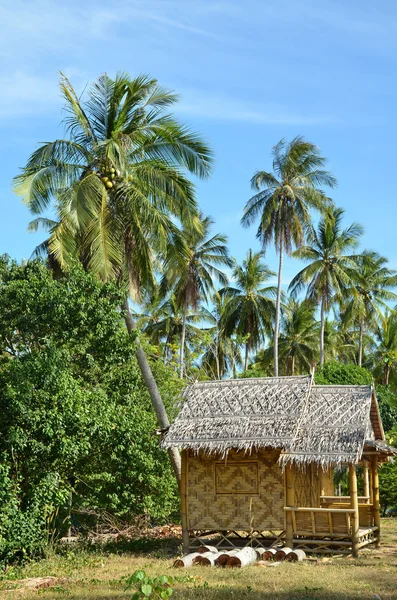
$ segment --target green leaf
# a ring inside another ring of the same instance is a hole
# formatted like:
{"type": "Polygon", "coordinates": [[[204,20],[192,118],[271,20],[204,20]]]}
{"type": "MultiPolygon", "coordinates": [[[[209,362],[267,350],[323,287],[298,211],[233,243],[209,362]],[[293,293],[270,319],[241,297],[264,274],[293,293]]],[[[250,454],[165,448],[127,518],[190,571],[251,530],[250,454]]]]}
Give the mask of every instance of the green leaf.
{"type": "Polygon", "coordinates": [[[147,584],[143,584],[141,587],[141,592],[147,597],[149,597],[151,594],[153,589],[151,585],[147,584]]]}

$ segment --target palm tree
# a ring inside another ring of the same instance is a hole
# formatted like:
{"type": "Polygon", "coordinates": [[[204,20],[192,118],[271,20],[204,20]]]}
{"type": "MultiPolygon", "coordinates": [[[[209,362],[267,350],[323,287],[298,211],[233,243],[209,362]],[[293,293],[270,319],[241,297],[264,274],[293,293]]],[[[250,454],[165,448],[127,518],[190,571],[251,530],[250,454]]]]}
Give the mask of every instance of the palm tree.
{"type": "MultiPolygon", "coordinates": [[[[148,338],[150,342],[158,346],[164,345],[164,354],[167,359],[174,361],[175,355],[175,349],[181,338],[183,323],[181,311],[175,295],[171,295],[170,297],[160,300],[156,297],[146,304],[139,315],[138,324],[142,324],[142,330],[148,338]]],[[[202,331],[197,325],[207,319],[207,311],[203,311],[191,312],[187,314],[185,327],[186,331],[186,343],[193,342],[202,335],[202,331]]]]}
{"type": "Polygon", "coordinates": [[[226,236],[219,234],[210,237],[210,230],[213,224],[213,220],[200,214],[200,223],[193,228],[190,223],[185,226],[181,237],[176,239],[176,243],[169,246],[168,256],[164,266],[164,275],[162,283],[163,289],[173,289],[182,313],[181,347],[180,352],[180,377],[183,378],[184,368],[184,360],[186,329],[188,309],[198,310],[200,302],[207,302],[211,293],[215,290],[214,285],[217,280],[223,285],[227,284],[227,276],[217,267],[231,267],[233,263],[228,254],[226,236]]]}
{"type": "MultiPolygon", "coordinates": [[[[52,229],[48,244],[49,252],[63,268],[77,256],[87,269],[94,271],[104,280],[114,279],[122,286],[128,283],[130,295],[137,298],[155,283],[156,257],[165,253],[167,245],[178,232],[176,218],[187,224],[192,223],[197,212],[194,188],[184,174],[185,169],[200,177],[206,177],[210,171],[212,157],[209,149],[199,136],[174,119],[167,111],[178,100],[175,94],[159,86],[156,80],[142,75],[133,79],[121,72],[113,79],[104,74],[90,87],[86,101],[80,99],[66,77],[62,76],[60,86],[66,105],[66,138],[43,144],[31,155],[21,174],[15,178],[15,189],[33,213],[40,214],[52,204],[56,205],[60,223],[52,229]]],[[[150,395],[161,428],[168,427],[169,421],[158,389],[142,347],[138,343],[137,360],[150,395]]],[[[131,333],[135,326],[126,295],[123,307],[127,329],[131,333]]],[[[180,455],[173,450],[170,454],[178,479],[180,471],[180,455]]]]}
{"type": "Polygon", "coordinates": [[[230,370],[235,378],[237,368],[242,366],[242,361],[239,343],[235,336],[226,334],[225,327],[225,309],[227,302],[226,296],[216,292],[211,299],[214,306],[212,312],[208,311],[207,321],[212,324],[207,331],[211,340],[201,360],[201,367],[204,373],[214,379],[221,380],[230,370]]]}
{"type": "MultiPolygon", "coordinates": [[[[318,325],[315,318],[315,307],[312,302],[305,300],[300,302],[289,297],[286,302],[282,304],[280,324],[279,349],[279,372],[284,375],[294,375],[297,370],[299,374],[310,372],[315,365],[317,355],[318,325]]],[[[270,374],[273,366],[274,357],[273,344],[260,351],[256,357],[254,367],[265,375],[270,374]]]]}
{"type": "Polygon", "coordinates": [[[226,300],[225,313],[225,332],[229,337],[234,333],[245,340],[245,349],[244,370],[248,369],[248,360],[250,351],[257,349],[260,343],[264,341],[266,334],[270,334],[275,311],[274,300],[276,293],[276,288],[272,286],[262,287],[266,282],[275,275],[262,260],[263,256],[262,252],[253,253],[250,248],[243,263],[234,267],[232,276],[236,287],[228,287],[220,290],[221,295],[225,296],[226,300]]]}
{"type": "Polygon", "coordinates": [[[358,360],[358,365],[362,367],[363,347],[363,341],[368,325],[381,315],[382,311],[388,306],[386,302],[397,301],[397,295],[389,289],[397,285],[397,272],[387,267],[388,260],[375,252],[369,251],[364,251],[358,261],[359,272],[357,276],[357,284],[349,286],[345,292],[347,299],[344,317],[347,322],[352,321],[358,323],[359,331],[358,360]]]}
{"type": "Polygon", "coordinates": [[[375,339],[373,342],[373,351],[371,363],[375,378],[384,385],[389,385],[392,381],[395,383],[397,379],[397,314],[393,311],[386,311],[380,318],[377,326],[375,329],[375,339]]]}
{"type": "Polygon", "coordinates": [[[315,307],[312,302],[306,300],[302,302],[289,298],[288,302],[282,307],[281,322],[281,333],[279,341],[279,346],[280,358],[286,361],[287,375],[294,375],[297,364],[300,372],[310,372],[314,366],[317,354],[316,350],[318,337],[318,329],[315,317],[315,307]]]}
{"type": "Polygon", "coordinates": [[[289,288],[294,296],[298,294],[304,286],[308,285],[307,298],[321,306],[320,337],[320,365],[324,364],[324,341],[325,319],[330,307],[331,303],[337,300],[341,301],[343,297],[343,292],[353,281],[357,281],[357,267],[360,258],[356,255],[348,255],[344,253],[357,247],[360,238],[363,233],[363,229],[361,225],[354,223],[342,231],[341,222],[344,213],[343,209],[329,208],[319,223],[317,232],[312,232],[312,246],[303,246],[294,252],[292,256],[311,262],[291,280],[289,288]]]}
{"type": "Polygon", "coordinates": [[[252,188],[259,191],[245,205],[242,225],[249,226],[260,216],[260,222],[257,234],[265,247],[274,240],[276,251],[279,256],[278,281],[274,335],[274,375],[278,376],[278,347],[283,259],[284,252],[290,254],[294,245],[297,249],[304,243],[307,232],[311,229],[310,209],[322,210],[330,202],[318,186],[325,185],[333,188],[337,181],[324,169],[325,161],[317,147],[300,137],[295,137],[288,145],[283,138],[272,150],[273,160],[273,173],[265,171],[257,171],[251,179],[252,188]]]}

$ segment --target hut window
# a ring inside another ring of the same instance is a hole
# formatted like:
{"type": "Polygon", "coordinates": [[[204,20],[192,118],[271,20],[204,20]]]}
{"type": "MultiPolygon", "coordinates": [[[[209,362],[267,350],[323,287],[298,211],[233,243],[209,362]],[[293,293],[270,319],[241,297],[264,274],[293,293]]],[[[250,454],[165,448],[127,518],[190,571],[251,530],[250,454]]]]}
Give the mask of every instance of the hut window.
{"type": "Polygon", "coordinates": [[[259,494],[258,475],[258,461],[237,462],[215,462],[215,486],[216,494],[259,494]]]}

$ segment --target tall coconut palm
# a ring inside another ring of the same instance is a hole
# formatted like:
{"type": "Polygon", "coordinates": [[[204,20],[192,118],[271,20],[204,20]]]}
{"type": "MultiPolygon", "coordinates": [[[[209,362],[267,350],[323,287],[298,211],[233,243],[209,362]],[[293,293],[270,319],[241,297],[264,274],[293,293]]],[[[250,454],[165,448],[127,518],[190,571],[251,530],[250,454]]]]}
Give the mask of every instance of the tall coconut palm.
{"type": "MultiPolygon", "coordinates": [[[[205,178],[210,172],[211,152],[197,134],[190,131],[167,112],[178,99],[174,93],[159,86],[156,80],[143,75],[133,78],[120,72],[113,80],[105,74],[91,85],[84,102],[77,94],[68,80],[63,75],[60,85],[66,108],[66,137],[42,145],[32,153],[21,173],[15,180],[15,189],[33,213],[39,214],[55,203],[60,223],[52,230],[48,245],[49,251],[62,267],[77,256],[87,268],[95,272],[104,280],[113,278],[122,285],[128,283],[131,295],[137,297],[155,282],[155,257],[164,254],[168,243],[177,232],[175,217],[186,223],[191,222],[198,211],[193,187],[184,174],[185,170],[205,178]]],[[[150,394],[160,427],[167,428],[169,422],[161,397],[142,347],[138,344],[137,359],[150,394]]],[[[129,333],[135,326],[126,295],[123,308],[129,333]]],[[[180,455],[173,451],[170,455],[178,478],[180,470],[180,455]]]]}
{"type": "MultiPolygon", "coordinates": [[[[183,320],[179,305],[174,294],[162,300],[155,298],[145,305],[140,315],[138,324],[141,323],[143,331],[148,338],[150,342],[159,346],[163,345],[165,357],[170,360],[175,361],[175,350],[180,341],[183,324],[183,320]]],[[[186,343],[192,342],[203,334],[198,324],[208,318],[207,311],[188,312],[185,326],[186,332],[186,343]]]]}
{"type": "Polygon", "coordinates": [[[324,341],[325,319],[332,302],[337,300],[341,301],[343,297],[343,292],[353,281],[357,281],[357,268],[359,261],[359,255],[346,254],[349,250],[354,250],[358,245],[363,229],[361,225],[354,223],[344,230],[341,224],[344,213],[343,209],[329,208],[326,213],[321,219],[318,226],[318,231],[312,233],[312,245],[299,248],[292,254],[295,257],[311,263],[296,275],[291,282],[289,288],[295,296],[307,285],[307,298],[321,306],[320,336],[320,364],[324,364],[324,341]]]}
{"type": "Polygon", "coordinates": [[[224,313],[225,333],[230,336],[234,333],[245,340],[245,347],[244,370],[248,368],[249,353],[257,349],[260,344],[265,340],[266,335],[271,333],[275,310],[274,299],[277,294],[277,289],[273,286],[263,286],[275,275],[263,261],[263,252],[254,253],[250,248],[243,263],[234,267],[232,275],[235,284],[219,291],[225,296],[226,302],[224,313]]]}
{"type": "Polygon", "coordinates": [[[225,308],[227,304],[227,297],[217,292],[212,296],[213,310],[208,312],[207,320],[211,326],[207,330],[211,340],[201,360],[201,367],[204,372],[213,379],[221,379],[229,372],[231,372],[235,378],[237,368],[242,366],[242,362],[240,346],[235,336],[227,334],[225,330],[225,308]]]}
{"type": "Polygon", "coordinates": [[[265,247],[273,241],[279,257],[277,297],[274,333],[274,375],[278,376],[278,347],[282,276],[284,253],[290,254],[294,246],[298,248],[305,242],[305,235],[311,228],[311,209],[323,210],[330,201],[318,187],[324,185],[333,188],[336,184],[336,179],[324,169],[325,161],[317,147],[300,137],[296,137],[289,144],[283,139],[272,149],[273,161],[273,172],[263,171],[256,172],[251,180],[252,189],[259,190],[245,205],[242,221],[243,226],[250,226],[259,216],[260,222],[257,234],[265,247]]]}
{"type": "Polygon", "coordinates": [[[286,361],[287,375],[294,375],[297,365],[300,373],[305,372],[309,372],[313,369],[317,355],[318,328],[315,317],[315,308],[312,302],[306,300],[302,302],[289,298],[288,302],[282,307],[281,324],[281,333],[279,343],[280,358],[286,361]]]}
{"type": "Polygon", "coordinates": [[[223,286],[227,284],[227,275],[218,267],[231,267],[233,262],[228,253],[226,236],[220,234],[210,235],[210,231],[214,221],[210,218],[200,215],[199,223],[193,228],[189,223],[183,229],[182,236],[177,238],[176,243],[169,246],[167,259],[164,266],[164,276],[162,282],[163,289],[172,289],[174,293],[182,312],[181,346],[180,353],[180,377],[183,378],[184,368],[184,360],[186,329],[188,309],[198,310],[200,302],[207,302],[211,294],[215,289],[215,282],[219,281],[223,286]]]}
{"type": "MultiPolygon", "coordinates": [[[[311,372],[317,360],[318,336],[318,324],[315,318],[315,307],[312,302],[305,300],[300,302],[289,297],[286,302],[282,304],[280,325],[279,348],[279,372],[283,375],[292,375],[311,372]]],[[[270,374],[274,359],[273,344],[259,352],[255,359],[255,368],[266,374],[270,374]]]]}
{"type": "Polygon", "coordinates": [[[377,253],[372,251],[364,251],[358,261],[358,269],[357,280],[355,284],[348,287],[344,294],[347,298],[346,305],[344,312],[344,317],[347,322],[352,321],[358,323],[358,365],[362,367],[363,347],[363,341],[368,325],[379,317],[384,309],[388,307],[388,302],[397,301],[397,294],[390,289],[397,286],[397,272],[387,267],[388,260],[377,253]]]}

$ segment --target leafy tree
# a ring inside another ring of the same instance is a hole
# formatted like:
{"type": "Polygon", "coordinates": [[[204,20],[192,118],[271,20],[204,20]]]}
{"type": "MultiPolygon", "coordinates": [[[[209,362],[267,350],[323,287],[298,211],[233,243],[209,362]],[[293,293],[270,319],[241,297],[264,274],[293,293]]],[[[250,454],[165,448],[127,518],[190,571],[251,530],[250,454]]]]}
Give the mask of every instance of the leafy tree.
{"type": "MultiPolygon", "coordinates": [[[[156,427],[155,415],[135,357],[135,343],[125,330],[119,308],[124,292],[111,283],[103,284],[77,266],[59,279],[54,279],[50,271],[38,261],[21,266],[4,259],[0,262],[0,407],[0,429],[0,560],[31,554],[43,547],[49,532],[62,533],[62,521],[71,513],[76,526],[83,521],[81,514],[109,512],[117,519],[128,520],[135,514],[147,514],[154,518],[163,518],[177,510],[177,491],[169,461],[152,433],[156,427]]],[[[174,412],[174,399],[181,391],[180,380],[157,360],[152,366],[169,411],[174,412]]]]}
{"type": "Polygon", "coordinates": [[[273,173],[265,171],[257,171],[251,179],[252,188],[259,191],[246,203],[242,220],[243,226],[250,226],[259,216],[260,222],[257,235],[265,247],[274,240],[276,250],[279,255],[278,282],[274,334],[274,375],[278,376],[278,347],[283,259],[284,253],[290,254],[294,245],[298,248],[303,245],[307,232],[311,230],[310,209],[322,210],[330,202],[318,186],[325,185],[333,188],[337,181],[324,169],[325,161],[317,147],[300,137],[296,137],[288,144],[282,139],[273,149],[273,173]]]}
{"type": "Polygon", "coordinates": [[[319,385],[370,385],[372,382],[372,374],[367,370],[354,364],[345,364],[335,361],[333,362],[326,363],[315,371],[315,383],[319,385]]]}
{"type": "MultiPolygon", "coordinates": [[[[207,177],[211,166],[211,152],[197,134],[190,131],[167,112],[178,99],[173,92],[159,86],[156,80],[142,75],[133,79],[125,73],[119,73],[113,80],[105,74],[92,84],[84,103],[78,96],[66,77],[62,76],[60,87],[65,101],[67,138],[43,144],[31,155],[21,174],[15,178],[15,189],[33,213],[39,214],[53,204],[58,214],[58,222],[49,223],[50,237],[46,244],[51,255],[63,268],[77,256],[87,268],[100,276],[105,281],[128,282],[131,295],[136,298],[155,283],[156,256],[165,254],[168,243],[179,232],[174,217],[192,225],[197,209],[193,186],[184,174],[185,169],[200,177],[207,177]]],[[[137,344],[137,360],[152,399],[160,427],[167,427],[169,423],[163,402],[142,346],[137,344]]],[[[132,333],[135,325],[126,296],[122,303],[128,330],[132,333]]],[[[170,450],[176,476],[180,477],[180,458],[177,450],[170,450]]]]}
{"type": "Polygon", "coordinates": [[[245,347],[244,370],[248,369],[248,362],[249,352],[258,348],[259,344],[264,341],[265,335],[271,331],[271,324],[274,313],[274,298],[276,291],[273,286],[262,287],[269,279],[275,275],[262,260],[263,254],[260,252],[254,253],[250,249],[241,266],[236,264],[233,270],[232,276],[236,287],[229,286],[220,290],[220,294],[225,296],[226,302],[224,309],[224,325],[226,335],[230,336],[234,333],[245,339],[245,347]]]}
{"type": "Polygon", "coordinates": [[[388,306],[387,302],[394,301],[397,299],[397,295],[389,289],[397,285],[397,272],[387,267],[388,260],[377,253],[370,251],[366,251],[358,258],[358,269],[359,271],[355,277],[356,282],[345,290],[344,294],[347,298],[346,307],[344,313],[344,317],[348,323],[351,320],[358,322],[359,328],[358,365],[362,367],[363,347],[364,335],[369,324],[373,323],[382,313],[388,306]]]}
{"type": "Polygon", "coordinates": [[[397,508],[397,462],[385,463],[379,471],[380,500],[383,515],[386,516],[388,508],[397,508]]]}
{"type": "Polygon", "coordinates": [[[289,288],[295,296],[307,285],[307,298],[321,307],[320,340],[320,365],[324,364],[324,337],[326,312],[328,312],[333,301],[342,299],[344,290],[350,285],[351,281],[357,280],[358,255],[344,254],[358,246],[359,239],[363,232],[361,225],[354,223],[342,231],[341,224],[344,211],[340,209],[328,209],[325,215],[320,221],[317,232],[313,232],[311,245],[303,246],[294,252],[292,256],[311,262],[292,279],[289,288]]]}
{"type": "Polygon", "coordinates": [[[385,386],[377,383],[376,387],[376,391],[383,427],[386,434],[393,429],[397,432],[397,395],[391,390],[389,386],[385,386]]]}

